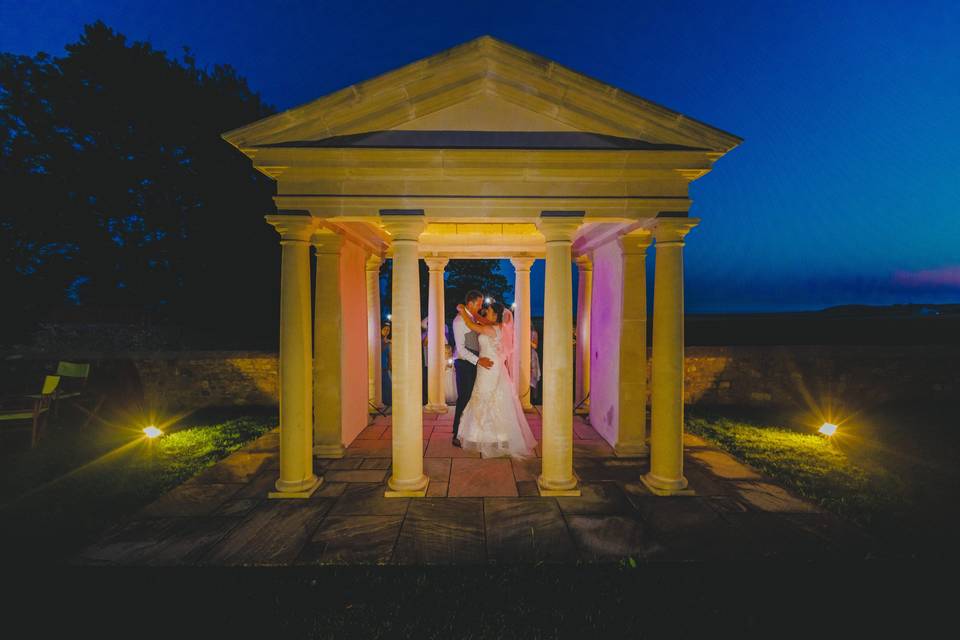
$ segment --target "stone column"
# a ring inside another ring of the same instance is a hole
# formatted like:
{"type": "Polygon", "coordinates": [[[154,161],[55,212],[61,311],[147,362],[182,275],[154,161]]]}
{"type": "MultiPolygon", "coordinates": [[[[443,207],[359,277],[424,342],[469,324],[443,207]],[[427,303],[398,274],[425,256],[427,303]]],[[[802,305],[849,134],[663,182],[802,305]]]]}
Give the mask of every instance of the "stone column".
{"type": "Polygon", "coordinates": [[[282,246],[279,374],[280,428],[280,475],[275,484],[276,490],[268,493],[268,498],[307,498],[323,483],[313,472],[311,414],[311,355],[309,243],[314,227],[314,221],[308,216],[271,215],[266,217],[268,223],[274,226],[280,235],[282,246]]]}
{"type": "Polygon", "coordinates": [[[511,258],[515,271],[514,301],[516,305],[515,314],[515,319],[517,335],[515,341],[515,346],[517,350],[518,382],[518,392],[524,411],[532,411],[530,383],[531,369],[531,318],[530,285],[530,271],[535,259],[527,257],[511,258]]]}
{"type": "Polygon", "coordinates": [[[392,473],[385,497],[425,497],[429,479],[423,472],[422,388],[422,360],[418,239],[425,226],[422,215],[393,215],[381,217],[384,226],[391,236],[393,252],[392,309],[392,357],[393,361],[392,386],[393,403],[392,436],[392,473]]]}
{"type": "Polygon", "coordinates": [[[424,259],[429,269],[428,324],[427,374],[428,378],[428,403],[424,409],[427,413],[446,413],[448,409],[446,404],[443,381],[443,375],[446,365],[444,348],[444,268],[450,260],[446,258],[430,257],[424,259]]]}
{"type": "Polygon", "coordinates": [[[314,314],[313,383],[313,393],[314,455],[322,458],[341,458],[345,454],[342,442],[342,357],[342,320],[340,252],[343,241],[341,236],[326,228],[319,228],[313,233],[312,240],[316,255],[314,314]]]}
{"type": "Polygon", "coordinates": [[[644,484],[657,495],[674,495],[686,491],[687,481],[683,474],[684,361],[683,238],[700,220],[696,218],[658,218],[653,230],[656,244],[651,395],[651,429],[650,472],[642,477],[644,484]]]}
{"type": "Polygon", "coordinates": [[[652,232],[647,229],[639,229],[619,238],[622,254],[622,280],[621,284],[622,308],[619,348],[619,422],[617,438],[614,449],[617,456],[626,457],[647,456],[646,431],[647,382],[648,361],[646,340],[647,330],[646,252],[652,240],[652,232]]]}
{"type": "Polygon", "coordinates": [[[578,218],[565,215],[550,216],[543,214],[538,225],[546,240],[546,260],[543,353],[543,386],[542,470],[538,483],[541,495],[560,496],[580,496],[579,482],[573,473],[572,372],[573,361],[572,340],[572,311],[571,248],[573,236],[581,223],[582,212],[578,218]]]}
{"type": "Polygon", "coordinates": [[[375,408],[383,409],[381,381],[382,377],[381,352],[381,332],[380,289],[379,272],[382,259],[379,255],[372,255],[367,258],[366,268],[367,317],[368,325],[368,400],[375,408]]]}
{"type": "Polygon", "coordinates": [[[578,413],[589,414],[590,374],[591,356],[590,335],[592,300],[592,261],[590,256],[584,255],[576,258],[575,262],[578,267],[578,299],[576,331],[577,335],[576,355],[575,406],[579,405],[578,413]]]}

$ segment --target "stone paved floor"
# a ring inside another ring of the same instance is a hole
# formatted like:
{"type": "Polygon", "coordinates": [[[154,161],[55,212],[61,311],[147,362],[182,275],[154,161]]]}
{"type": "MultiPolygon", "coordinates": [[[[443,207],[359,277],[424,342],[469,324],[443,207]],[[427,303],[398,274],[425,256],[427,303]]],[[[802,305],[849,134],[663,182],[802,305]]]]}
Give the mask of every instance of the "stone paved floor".
{"type": "MultiPolygon", "coordinates": [[[[582,497],[540,497],[535,482],[540,460],[483,459],[450,445],[452,415],[424,415],[424,467],[431,480],[427,498],[383,498],[391,463],[390,418],[379,418],[356,439],[341,460],[316,460],[325,483],[312,498],[304,500],[266,500],[278,473],[278,432],[274,430],[165,495],[110,531],[76,558],[78,564],[145,565],[208,565],[433,564],[617,562],[630,555],[639,562],[776,558],[805,559],[866,557],[873,545],[859,529],[797,497],[699,438],[686,434],[685,473],[696,496],[654,497],[638,481],[648,461],[615,457],[611,448],[585,421],[575,420],[574,465],[582,487],[582,497]]],[[[530,414],[531,427],[540,438],[540,415],[530,414]]]]}

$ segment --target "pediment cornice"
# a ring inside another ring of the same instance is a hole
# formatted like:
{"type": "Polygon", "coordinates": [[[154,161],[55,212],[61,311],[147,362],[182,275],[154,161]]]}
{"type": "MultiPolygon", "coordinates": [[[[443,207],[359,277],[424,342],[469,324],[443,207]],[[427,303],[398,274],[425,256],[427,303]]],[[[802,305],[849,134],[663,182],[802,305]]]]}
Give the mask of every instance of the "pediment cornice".
{"type": "Polygon", "coordinates": [[[547,59],[488,36],[485,36],[294,108],[224,134],[224,139],[252,157],[255,145],[312,140],[401,127],[415,120],[482,95],[493,96],[577,130],[662,143],[701,147],[722,154],[739,145],[741,138],[574,71],[547,59]]]}

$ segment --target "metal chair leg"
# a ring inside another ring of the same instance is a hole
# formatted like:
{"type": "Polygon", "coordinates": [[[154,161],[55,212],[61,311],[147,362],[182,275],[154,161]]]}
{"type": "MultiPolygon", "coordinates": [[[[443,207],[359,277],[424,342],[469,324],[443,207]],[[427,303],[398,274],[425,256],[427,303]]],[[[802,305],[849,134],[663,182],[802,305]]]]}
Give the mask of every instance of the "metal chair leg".
{"type": "Polygon", "coordinates": [[[375,413],[383,417],[387,417],[386,407],[382,408],[378,407],[373,403],[368,401],[368,404],[373,411],[375,413]]]}
{"type": "Polygon", "coordinates": [[[577,414],[577,410],[587,402],[590,398],[590,394],[588,393],[574,408],[573,412],[575,416],[580,415],[578,416],[586,422],[589,426],[590,422],[589,417],[589,412],[581,414],[577,414]]]}
{"type": "Polygon", "coordinates": [[[31,448],[35,448],[39,444],[41,426],[40,421],[43,414],[41,410],[41,400],[37,399],[34,405],[32,424],[31,444],[31,448]]]}
{"type": "Polygon", "coordinates": [[[84,407],[78,403],[75,405],[85,412],[87,416],[81,428],[85,430],[87,426],[92,418],[96,417],[105,399],[104,395],[99,396],[96,404],[92,412],[84,407]]]}

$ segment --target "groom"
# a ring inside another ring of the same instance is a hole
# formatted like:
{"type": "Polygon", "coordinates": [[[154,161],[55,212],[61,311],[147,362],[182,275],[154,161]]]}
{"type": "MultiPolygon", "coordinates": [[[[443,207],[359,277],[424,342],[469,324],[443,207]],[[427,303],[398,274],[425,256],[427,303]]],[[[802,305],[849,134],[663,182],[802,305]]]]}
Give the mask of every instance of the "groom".
{"type": "MultiPolygon", "coordinates": [[[[479,346],[478,335],[467,327],[462,317],[458,314],[452,324],[455,346],[454,360],[457,390],[458,394],[453,425],[453,433],[452,444],[457,447],[462,446],[458,434],[462,414],[471,397],[476,376],[476,366],[478,365],[488,369],[494,365],[493,361],[485,357],[479,357],[479,346]]],[[[478,316],[484,299],[483,294],[475,290],[470,290],[465,297],[465,305],[468,312],[475,321],[478,316]]]]}

